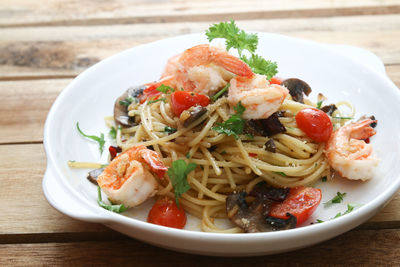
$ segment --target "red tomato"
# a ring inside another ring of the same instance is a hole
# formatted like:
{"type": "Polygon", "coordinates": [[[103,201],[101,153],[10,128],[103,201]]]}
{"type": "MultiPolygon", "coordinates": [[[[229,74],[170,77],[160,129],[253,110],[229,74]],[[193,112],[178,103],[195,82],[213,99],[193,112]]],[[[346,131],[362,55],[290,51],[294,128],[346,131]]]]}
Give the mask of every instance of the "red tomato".
{"type": "Polygon", "coordinates": [[[319,204],[321,200],[321,190],[316,188],[300,186],[298,187],[291,188],[290,192],[287,198],[281,203],[273,204],[270,211],[270,216],[271,216],[283,219],[288,219],[287,213],[291,214],[297,218],[297,226],[301,225],[305,221],[308,219],[315,210],[319,204]]]}
{"type": "Polygon", "coordinates": [[[280,85],[282,83],[282,79],[278,77],[272,77],[269,82],[271,83],[269,84],[276,84],[280,85]]]}
{"type": "Polygon", "coordinates": [[[178,208],[178,207],[174,200],[167,197],[159,199],[153,206],[148,215],[147,222],[164,226],[181,229],[185,226],[186,222],[186,216],[185,212],[182,207],[178,208]]]}
{"type": "Polygon", "coordinates": [[[206,106],[210,103],[210,100],[208,96],[201,94],[197,94],[192,92],[182,91],[176,91],[171,94],[171,106],[172,110],[176,116],[180,116],[183,111],[188,109],[193,106],[197,105],[206,106]]]}
{"type": "Polygon", "coordinates": [[[317,142],[324,142],[328,141],[333,129],[332,123],[328,115],[324,112],[318,109],[314,108],[307,108],[302,110],[297,113],[295,118],[298,126],[306,135],[312,139],[317,142]]]}

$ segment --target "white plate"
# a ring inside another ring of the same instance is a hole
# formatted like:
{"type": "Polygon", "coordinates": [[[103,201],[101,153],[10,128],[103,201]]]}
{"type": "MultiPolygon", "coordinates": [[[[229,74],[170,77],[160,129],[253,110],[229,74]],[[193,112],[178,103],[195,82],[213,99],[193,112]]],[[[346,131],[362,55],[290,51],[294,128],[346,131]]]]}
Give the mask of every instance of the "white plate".
{"type": "Polygon", "coordinates": [[[355,47],[335,45],[324,45],[313,42],[273,34],[259,33],[259,54],[278,63],[280,76],[301,78],[309,83],[313,90],[311,97],[315,100],[317,93],[321,92],[333,103],[342,100],[350,100],[357,109],[357,115],[375,115],[378,120],[377,135],[372,138],[372,142],[381,161],[374,178],[368,182],[352,182],[341,179],[317,185],[323,190],[322,202],[329,201],[338,191],[347,193],[344,202],[327,209],[321,204],[311,219],[298,229],[274,232],[249,234],[221,234],[198,232],[199,222],[191,217],[185,231],[151,224],[145,222],[146,212],[145,208],[133,209],[121,215],[106,211],[97,205],[96,187],[89,183],[86,178],[87,170],[70,169],[67,165],[68,160],[99,162],[106,162],[107,153],[100,157],[97,144],[91,142],[80,136],[75,127],[77,120],[84,132],[97,135],[101,132],[107,134],[108,130],[104,123],[104,116],[112,114],[114,100],[130,86],[141,84],[158,79],[168,58],[194,45],[208,42],[203,34],[186,35],[168,39],[133,48],[111,57],[93,66],[77,77],[59,96],[49,112],[44,131],[44,142],[48,163],[47,169],[43,182],[44,192],[49,202],[57,209],[67,215],[80,220],[102,223],[113,229],[140,240],[166,248],[185,252],[209,255],[240,256],[263,255],[287,251],[304,247],[329,239],[353,228],[367,220],[386,204],[398,189],[400,185],[400,165],[396,163],[400,157],[400,126],[399,113],[400,97],[399,90],[386,76],[382,62],[372,53],[355,47]],[[323,223],[310,225],[311,221],[318,219],[327,220],[333,217],[339,212],[344,212],[348,203],[363,205],[347,215],[323,223]]]}

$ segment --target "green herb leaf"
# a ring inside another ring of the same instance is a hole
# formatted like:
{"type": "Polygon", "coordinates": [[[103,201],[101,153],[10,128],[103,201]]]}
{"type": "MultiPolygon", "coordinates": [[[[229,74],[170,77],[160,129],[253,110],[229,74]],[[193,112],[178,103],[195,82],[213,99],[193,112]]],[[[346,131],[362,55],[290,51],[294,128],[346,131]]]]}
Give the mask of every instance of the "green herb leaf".
{"type": "Polygon", "coordinates": [[[236,113],[229,118],[229,119],[222,123],[217,123],[217,126],[211,128],[215,131],[231,136],[231,135],[235,137],[235,139],[238,139],[240,134],[242,133],[245,125],[245,120],[241,118],[241,116],[245,110],[245,107],[239,102],[234,108],[234,109],[236,113]]]}
{"type": "Polygon", "coordinates": [[[227,153],[227,152],[225,150],[220,153],[222,155],[228,154],[227,153]]]}
{"type": "Polygon", "coordinates": [[[109,135],[112,139],[116,139],[117,133],[117,129],[116,131],[115,127],[111,127],[110,132],[109,130],[109,135]]]}
{"type": "Polygon", "coordinates": [[[103,132],[102,134],[101,132],[100,137],[92,135],[87,135],[83,133],[79,127],[79,122],[77,122],[76,125],[77,129],[82,136],[83,134],[83,136],[93,140],[97,142],[98,142],[99,146],[100,153],[102,154],[103,152],[105,141],[103,132]]]}
{"type": "Polygon", "coordinates": [[[263,74],[261,75],[266,75],[268,80],[269,80],[278,73],[277,67],[277,63],[269,60],[266,60],[260,56],[256,55],[257,54],[252,54],[250,58],[248,58],[244,55],[240,58],[249,65],[254,73],[263,74]]]}
{"type": "Polygon", "coordinates": [[[197,167],[197,164],[193,163],[191,163],[187,164],[184,160],[177,160],[172,163],[172,167],[168,168],[167,172],[173,186],[177,205],[179,205],[179,198],[180,196],[191,188],[187,181],[187,175],[197,167]]]}
{"type": "Polygon", "coordinates": [[[325,176],[321,178],[321,180],[322,182],[326,182],[327,181],[327,177],[325,176]]]}
{"type": "Polygon", "coordinates": [[[243,50],[247,50],[253,54],[257,48],[258,44],[258,36],[255,34],[248,34],[244,31],[238,28],[233,20],[229,22],[221,22],[212,26],[206,31],[206,35],[209,41],[218,38],[225,38],[226,48],[228,50],[232,48],[236,48],[241,56],[243,50]]]}
{"type": "Polygon", "coordinates": [[[165,102],[166,98],[158,98],[160,99],[152,100],[148,101],[147,104],[150,104],[155,103],[161,101],[165,102]]]}
{"type": "Polygon", "coordinates": [[[329,206],[336,203],[337,205],[337,203],[341,203],[343,200],[343,199],[346,195],[346,193],[337,192],[337,195],[334,197],[329,201],[324,203],[325,206],[329,206]]]}
{"type": "Polygon", "coordinates": [[[317,109],[321,109],[321,108],[323,101],[324,100],[320,100],[319,102],[318,100],[316,107],[317,109]]]}
{"type": "Polygon", "coordinates": [[[188,159],[190,159],[191,156],[189,152],[187,153],[186,153],[185,157],[188,159]]]}
{"type": "Polygon", "coordinates": [[[165,94],[167,94],[169,92],[173,92],[175,91],[172,87],[162,84],[160,86],[155,89],[165,94]]]}
{"type": "Polygon", "coordinates": [[[102,201],[101,190],[100,186],[98,186],[98,199],[97,201],[100,207],[101,206],[103,208],[116,213],[121,213],[127,210],[127,209],[123,204],[117,205],[111,205],[107,204],[102,201]]]}
{"type": "Polygon", "coordinates": [[[219,98],[229,89],[230,85],[230,83],[228,83],[224,88],[219,91],[214,95],[209,98],[213,101],[211,102],[214,102],[219,98]]]}
{"type": "Polygon", "coordinates": [[[286,176],[288,175],[283,172],[273,172],[275,173],[282,176],[286,176]]]}
{"type": "Polygon", "coordinates": [[[335,116],[337,117],[333,117],[331,118],[338,119],[350,119],[348,120],[353,119],[355,118],[351,117],[345,117],[335,116]]]}
{"type": "Polygon", "coordinates": [[[171,133],[171,134],[177,131],[177,130],[178,129],[167,126],[165,126],[164,131],[165,132],[171,133]]]}
{"type": "Polygon", "coordinates": [[[325,221],[318,219],[317,218],[317,223],[323,223],[325,221]]]}
{"type": "Polygon", "coordinates": [[[129,95],[126,99],[125,97],[125,100],[119,101],[119,104],[127,107],[133,102],[137,101],[136,100],[134,97],[130,96],[129,95]]]}

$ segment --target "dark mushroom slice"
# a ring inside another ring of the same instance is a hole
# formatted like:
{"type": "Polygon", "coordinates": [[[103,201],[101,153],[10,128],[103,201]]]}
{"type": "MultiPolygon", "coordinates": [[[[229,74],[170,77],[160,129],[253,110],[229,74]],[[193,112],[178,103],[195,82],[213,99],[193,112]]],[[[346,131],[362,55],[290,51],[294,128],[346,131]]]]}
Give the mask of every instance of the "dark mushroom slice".
{"type": "Polygon", "coordinates": [[[128,127],[135,126],[136,124],[133,117],[129,117],[128,114],[128,107],[132,101],[138,101],[137,97],[139,97],[143,92],[146,87],[147,86],[141,85],[140,86],[132,87],[128,88],[121,96],[116,99],[114,106],[114,120],[119,124],[124,127],[128,127]]]}
{"type": "Polygon", "coordinates": [[[275,153],[276,153],[276,147],[275,143],[273,139],[269,139],[265,144],[266,148],[265,149],[270,152],[275,153]]]}
{"type": "Polygon", "coordinates": [[[297,102],[304,103],[303,93],[304,94],[308,96],[311,92],[311,87],[304,81],[300,79],[296,78],[285,79],[281,84],[281,85],[286,87],[289,91],[290,95],[291,95],[293,100],[297,102]]]}
{"type": "Polygon", "coordinates": [[[207,112],[207,108],[204,107],[199,105],[197,105],[192,107],[187,110],[183,111],[179,119],[183,124],[184,127],[187,127],[201,117],[207,112]]]}
{"type": "Polygon", "coordinates": [[[255,197],[254,201],[249,206],[246,201],[247,192],[239,192],[228,195],[226,202],[226,207],[228,216],[232,222],[244,230],[244,232],[252,233],[259,232],[264,232],[288,229],[295,228],[297,221],[294,216],[290,216],[287,220],[275,218],[268,215],[271,205],[274,203],[282,202],[289,195],[289,188],[275,188],[266,186],[265,183],[261,183],[254,188],[250,194],[250,195],[255,197]]]}
{"type": "Polygon", "coordinates": [[[97,168],[99,169],[95,169],[89,172],[87,178],[90,182],[97,186],[98,185],[97,180],[98,176],[104,171],[104,168],[97,168]]]}
{"type": "Polygon", "coordinates": [[[328,115],[331,116],[336,109],[337,111],[337,108],[335,104],[332,104],[324,106],[320,109],[328,115]]]}
{"type": "Polygon", "coordinates": [[[268,136],[272,136],[276,134],[281,133],[286,131],[286,129],[282,123],[280,121],[278,115],[281,113],[276,112],[266,119],[252,120],[250,120],[246,121],[246,125],[245,132],[253,135],[268,136]]]}

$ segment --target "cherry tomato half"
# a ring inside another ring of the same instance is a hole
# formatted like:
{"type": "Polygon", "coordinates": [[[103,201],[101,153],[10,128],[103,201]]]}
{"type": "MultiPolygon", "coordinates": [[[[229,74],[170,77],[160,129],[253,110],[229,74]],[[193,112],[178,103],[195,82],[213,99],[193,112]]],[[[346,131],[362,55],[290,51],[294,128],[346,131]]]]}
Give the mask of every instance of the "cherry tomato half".
{"type": "Polygon", "coordinates": [[[197,105],[206,106],[210,103],[210,100],[208,96],[191,92],[183,91],[176,91],[171,94],[171,106],[172,110],[176,116],[180,116],[183,111],[188,109],[193,106],[197,105]]]}
{"type": "Polygon", "coordinates": [[[148,215],[147,222],[164,226],[181,229],[185,226],[186,222],[186,214],[182,207],[178,207],[174,200],[167,197],[159,199],[153,206],[148,215]]]}
{"type": "Polygon", "coordinates": [[[313,140],[317,142],[324,142],[328,141],[333,129],[332,123],[328,115],[324,112],[318,109],[314,108],[307,108],[302,110],[297,113],[295,118],[298,126],[305,134],[313,140]]]}
{"type": "Polygon", "coordinates": [[[271,216],[283,219],[289,219],[286,215],[288,212],[297,218],[297,226],[301,225],[305,221],[308,219],[318,206],[321,200],[321,190],[316,188],[300,186],[299,187],[290,188],[290,192],[287,198],[281,203],[273,204],[270,210],[270,216],[271,216]]]}

